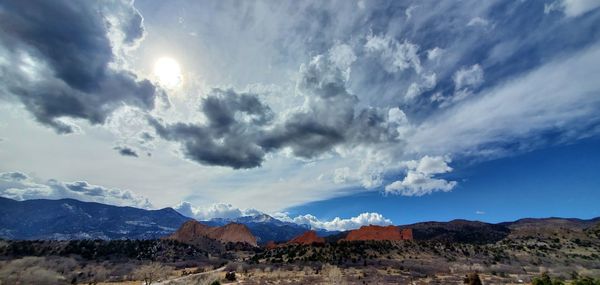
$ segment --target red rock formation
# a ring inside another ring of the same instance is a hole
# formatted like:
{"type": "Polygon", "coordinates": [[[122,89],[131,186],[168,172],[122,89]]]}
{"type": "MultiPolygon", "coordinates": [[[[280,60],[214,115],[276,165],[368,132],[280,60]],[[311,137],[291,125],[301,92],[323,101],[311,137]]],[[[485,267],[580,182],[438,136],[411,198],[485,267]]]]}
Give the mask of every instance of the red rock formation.
{"type": "Polygon", "coordinates": [[[349,241],[362,240],[392,240],[396,241],[403,240],[412,240],[412,229],[401,229],[396,226],[384,226],[370,225],[368,226],[363,226],[359,229],[350,231],[347,236],[343,240],[349,241]]]}
{"type": "Polygon", "coordinates": [[[307,245],[316,244],[323,244],[325,243],[325,239],[321,237],[319,237],[315,231],[311,230],[305,232],[301,235],[294,238],[287,243],[290,244],[303,244],[307,245]]]}
{"type": "Polygon", "coordinates": [[[413,240],[413,233],[412,229],[408,228],[406,229],[402,229],[401,231],[402,235],[402,239],[405,240],[413,240]]]}
{"type": "Polygon", "coordinates": [[[217,240],[223,243],[232,242],[238,242],[247,243],[254,246],[257,246],[257,242],[256,238],[244,224],[231,223],[221,227],[211,227],[200,223],[194,220],[191,220],[186,222],[175,232],[166,238],[186,243],[192,243],[200,237],[205,237],[217,240]]]}
{"type": "Polygon", "coordinates": [[[181,225],[179,229],[167,238],[175,240],[182,242],[189,242],[193,241],[196,237],[201,236],[206,236],[207,231],[209,227],[194,220],[190,220],[181,225]]]}
{"type": "Polygon", "coordinates": [[[268,241],[265,246],[265,248],[271,250],[269,249],[273,249],[277,247],[277,244],[273,241],[268,241]]]}
{"type": "Polygon", "coordinates": [[[230,223],[226,225],[221,227],[213,227],[209,228],[209,232],[207,236],[211,238],[216,239],[223,242],[238,242],[247,243],[254,246],[257,246],[257,240],[256,238],[245,225],[237,223],[230,223]]]}

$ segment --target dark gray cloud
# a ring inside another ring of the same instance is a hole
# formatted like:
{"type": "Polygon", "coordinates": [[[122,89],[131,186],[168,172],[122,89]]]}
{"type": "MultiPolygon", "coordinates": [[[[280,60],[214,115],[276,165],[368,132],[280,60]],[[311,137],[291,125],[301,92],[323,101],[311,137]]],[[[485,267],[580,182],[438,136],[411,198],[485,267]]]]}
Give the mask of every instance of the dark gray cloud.
{"type": "MultiPolygon", "coordinates": [[[[265,135],[261,145],[270,150],[285,147],[290,147],[295,155],[304,158],[312,158],[331,150],[335,145],[342,144],[349,146],[369,142],[389,141],[395,137],[396,133],[388,127],[387,111],[375,108],[359,109],[357,105],[359,101],[357,97],[349,92],[346,85],[347,66],[341,66],[325,56],[317,56],[312,61],[301,68],[298,89],[307,97],[307,108],[291,115],[281,124],[265,135]]],[[[332,56],[331,52],[327,55],[332,56]]]]}
{"type": "Polygon", "coordinates": [[[129,190],[124,190],[116,188],[110,188],[91,184],[85,181],[68,182],[64,182],[53,179],[45,181],[40,181],[19,172],[5,172],[0,174],[0,197],[4,197],[17,200],[42,199],[57,199],[70,198],[85,201],[104,203],[123,206],[130,206],[144,208],[152,208],[152,205],[147,198],[129,190]]]}
{"type": "Polygon", "coordinates": [[[289,113],[275,123],[271,109],[254,94],[238,93],[233,90],[213,89],[209,95],[203,99],[200,108],[207,120],[205,124],[178,123],[165,125],[155,118],[149,120],[159,136],[165,139],[181,143],[186,157],[202,164],[225,166],[237,169],[258,167],[262,164],[266,153],[289,147],[295,156],[303,158],[313,158],[332,150],[336,146],[342,144],[349,146],[365,143],[374,143],[393,140],[396,136],[395,128],[389,128],[387,110],[373,108],[361,109],[357,108],[358,99],[347,90],[343,66],[339,66],[325,56],[317,56],[308,64],[301,67],[298,89],[306,98],[305,108],[289,113]]]}
{"type": "Polygon", "coordinates": [[[119,45],[132,45],[143,36],[142,18],[129,2],[59,1],[32,0],[28,1],[9,0],[0,3],[0,55],[6,59],[9,64],[0,64],[0,79],[5,83],[3,88],[6,93],[16,96],[40,123],[50,126],[60,133],[68,133],[73,131],[72,127],[58,120],[62,117],[85,119],[93,124],[103,123],[108,115],[115,109],[124,104],[135,106],[144,109],[153,109],[156,90],[151,81],[138,79],[135,74],[124,70],[118,70],[108,66],[114,59],[113,44],[109,38],[110,34],[121,33],[124,40],[119,45]],[[106,15],[112,11],[116,12],[119,19],[125,19],[115,23],[111,22],[106,15]]]}
{"type": "Polygon", "coordinates": [[[118,146],[113,148],[116,150],[120,153],[118,154],[125,156],[138,157],[138,155],[136,151],[128,147],[124,146],[118,146]]]}
{"type": "Polygon", "coordinates": [[[202,164],[226,166],[236,169],[243,168],[250,168],[258,166],[263,162],[265,153],[261,146],[256,143],[262,132],[262,128],[272,120],[273,114],[270,108],[261,102],[255,94],[245,93],[237,93],[233,90],[213,89],[207,97],[202,100],[201,109],[207,120],[205,124],[180,123],[163,125],[160,121],[152,118],[149,121],[160,137],[181,143],[186,157],[202,164]]]}
{"type": "Polygon", "coordinates": [[[149,133],[148,132],[144,132],[140,135],[140,139],[144,142],[149,142],[155,139],[155,137],[149,133]]]}
{"type": "Polygon", "coordinates": [[[0,180],[10,181],[13,182],[17,182],[22,181],[28,179],[28,177],[26,174],[19,172],[3,172],[5,173],[0,173],[0,180]]]}
{"type": "Polygon", "coordinates": [[[107,191],[104,187],[91,185],[88,183],[84,181],[76,181],[78,182],[66,183],[64,184],[64,188],[65,187],[71,191],[81,193],[83,193],[89,196],[104,196],[105,192],[107,192],[107,191]]]}

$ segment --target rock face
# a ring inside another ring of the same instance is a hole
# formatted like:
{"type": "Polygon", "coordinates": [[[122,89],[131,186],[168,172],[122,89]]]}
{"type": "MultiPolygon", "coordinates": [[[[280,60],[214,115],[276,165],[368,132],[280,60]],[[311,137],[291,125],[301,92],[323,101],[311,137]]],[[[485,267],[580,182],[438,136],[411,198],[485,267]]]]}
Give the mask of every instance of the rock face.
{"type": "Polygon", "coordinates": [[[321,237],[319,237],[315,231],[312,230],[304,232],[302,235],[296,237],[288,242],[288,244],[302,244],[306,245],[317,244],[323,244],[325,243],[325,239],[321,237]]]}
{"type": "Polygon", "coordinates": [[[395,241],[406,240],[413,240],[412,229],[402,229],[396,226],[384,226],[370,225],[368,226],[363,226],[359,229],[354,230],[350,231],[347,235],[343,240],[347,241],[368,240],[391,240],[395,241]]]}
{"type": "Polygon", "coordinates": [[[209,238],[217,240],[223,243],[232,242],[240,242],[249,244],[253,246],[257,246],[257,242],[256,238],[245,225],[233,223],[218,227],[211,227],[200,223],[194,220],[189,220],[182,225],[179,229],[167,238],[186,243],[193,243],[200,238],[209,238]]]}
{"type": "Polygon", "coordinates": [[[269,249],[273,249],[277,247],[277,244],[273,241],[268,241],[265,246],[265,248],[271,250],[269,249]]]}

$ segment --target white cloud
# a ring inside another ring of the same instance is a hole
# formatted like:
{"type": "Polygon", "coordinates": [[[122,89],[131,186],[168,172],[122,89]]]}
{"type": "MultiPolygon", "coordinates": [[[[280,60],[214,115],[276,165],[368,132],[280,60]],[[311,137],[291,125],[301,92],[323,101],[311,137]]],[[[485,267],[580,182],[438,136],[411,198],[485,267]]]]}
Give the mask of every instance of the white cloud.
{"type": "MultiPolygon", "coordinates": [[[[293,218],[285,213],[274,213],[273,217],[282,221],[295,223],[302,225],[309,225],[315,229],[338,230],[346,230],[355,229],[365,225],[387,225],[392,224],[391,220],[378,213],[373,213],[367,212],[351,218],[343,218],[337,217],[331,220],[321,220],[311,214],[299,215],[293,218]]],[[[200,220],[208,220],[216,218],[223,218],[230,219],[245,216],[254,216],[263,214],[263,212],[253,209],[239,209],[229,204],[219,203],[214,204],[207,207],[196,207],[188,202],[182,202],[173,208],[183,215],[200,220]]]]}
{"type": "MultiPolygon", "coordinates": [[[[555,143],[596,134],[590,127],[599,122],[598,111],[600,104],[600,85],[596,77],[600,72],[600,65],[596,64],[600,59],[600,46],[597,45],[576,55],[549,63],[515,80],[509,81],[474,97],[470,100],[465,100],[435,117],[430,118],[419,126],[417,131],[407,138],[407,144],[413,152],[433,154],[473,155],[483,157],[503,155],[502,144],[515,141],[524,142],[517,151],[529,150],[540,143],[546,143],[540,135],[548,129],[561,135],[554,138],[555,143]]],[[[514,154],[515,149],[509,151],[514,154]]]]}
{"type": "Polygon", "coordinates": [[[421,77],[421,81],[417,83],[418,82],[413,82],[409,87],[406,93],[405,98],[409,100],[413,99],[420,95],[422,93],[426,91],[430,90],[435,87],[437,82],[436,75],[435,73],[431,73],[427,74],[423,74],[421,77]]]}
{"type": "Polygon", "coordinates": [[[0,196],[20,201],[34,199],[59,199],[68,198],[91,202],[95,202],[120,206],[129,206],[147,209],[154,208],[148,199],[131,191],[94,185],[84,181],[68,182],[63,182],[52,179],[45,182],[41,182],[22,173],[16,172],[5,172],[0,174],[0,196]]]}
{"type": "Polygon", "coordinates": [[[480,85],[483,81],[483,77],[484,75],[483,70],[480,65],[476,64],[468,68],[464,67],[460,69],[454,74],[453,78],[456,89],[461,89],[467,87],[476,87],[480,85]]]}
{"type": "Polygon", "coordinates": [[[412,5],[408,7],[405,11],[405,15],[408,21],[409,20],[412,18],[412,14],[415,9],[419,7],[418,5],[412,5]]]}
{"type": "Polygon", "coordinates": [[[345,70],[349,68],[354,61],[356,61],[357,57],[352,49],[353,48],[346,44],[337,44],[330,49],[329,54],[329,59],[335,66],[341,70],[345,70]]]}
{"type": "Polygon", "coordinates": [[[299,224],[310,225],[314,229],[338,230],[341,231],[356,229],[365,225],[388,225],[393,224],[391,220],[378,213],[372,212],[365,212],[357,216],[349,218],[343,218],[337,217],[328,221],[321,220],[314,216],[309,214],[297,216],[293,218],[289,217],[286,213],[278,213],[274,215],[274,217],[283,221],[291,222],[299,224]]]}
{"type": "Polygon", "coordinates": [[[339,184],[346,183],[351,175],[351,171],[349,167],[341,167],[343,168],[338,168],[334,170],[334,179],[333,177],[334,183],[339,184]]]}
{"type": "Polygon", "coordinates": [[[474,17],[468,22],[467,26],[486,26],[490,23],[489,22],[487,19],[479,17],[474,17]]]}
{"type": "MultiPolygon", "coordinates": [[[[9,122],[7,112],[0,112],[0,120],[7,126],[0,131],[5,139],[0,156],[4,169],[19,169],[67,181],[86,180],[139,191],[161,206],[173,205],[189,197],[199,197],[189,201],[199,205],[205,201],[225,201],[240,207],[256,207],[268,211],[279,211],[288,207],[348,194],[346,182],[371,189],[382,185],[384,175],[397,174],[398,162],[420,155],[468,154],[483,155],[494,151],[493,143],[516,142],[547,130],[571,131],[575,135],[590,132],[577,130],[579,124],[587,125],[597,117],[590,110],[599,110],[593,100],[598,93],[569,93],[573,91],[588,92],[599,70],[582,65],[589,72],[578,78],[568,74],[528,83],[537,87],[514,95],[508,94],[508,87],[522,81],[509,75],[493,78],[504,91],[484,90],[478,95],[466,85],[457,90],[445,85],[473,51],[496,42],[510,44],[492,63],[503,62],[520,47],[543,43],[554,25],[538,26],[531,37],[504,37],[514,32],[509,24],[497,29],[511,28],[484,38],[455,29],[475,20],[477,15],[489,15],[494,2],[479,3],[464,9],[463,2],[447,2],[440,5],[419,2],[407,27],[398,17],[368,18],[376,8],[363,1],[332,4],[325,2],[274,6],[258,2],[249,11],[248,17],[232,17],[237,5],[226,5],[218,8],[190,3],[183,12],[187,14],[185,24],[193,30],[170,26],[174,21],[169,9],[148,9],[149,3],[136,3],[146,15],[147,38],[131,59],[132,68],[141,71],[158,56],[156,48],[165,44],[163,35],[169,35],[168,51],[179,57],[188,78],[198,78],[197,88],[188,87],[177,96],[169,95],[173,104],[166,121],[201,121],[203,116],[197,110],[198,102],[207,86],[231,86],[242,89],[256,82],[278,87],[278,92],[260,92],[279,115],[301,106],[305,96],[293,96],[299,65],[310,57],[331,47],[324,60],[340,67],[374,60],[381,70],[373,70],[372,65],[352,66],[352,80],[347,85],[360,100],[361,104],[389,109],[388,120],[397,123],[399,141],[392,145],[379,144],[347,150],[345,157],[335,154],[319,160],[310,167],[304,167],[306,162],[287,158],[284,152],[270,154],[262,168],[241,171],[204,167],[180,160],[181,155],[172,155],[175,147],[157,139],[146,146],[153,151],[152,157],[125,160],[111,150],[116,142],[144,149],[135,142],[146,127],[144,117],[132,112],[115,112],[104,127],[113,133],[83,124],[86,135],[71,136],[68,140],[32,126],[25,115],[9,122]],[[421,93],[420,76],[434,71],[441,86],[431,101],[441,102],[448,98],[466,98],[448,108],[428,112],[436,106],[422,106],[424,100],[397,102],[412,83],[416,82],[407,96],[412,97],[421,93]],[[547,83],[565,90],[544,100],[547,83]],[[362,45],[371,25],[380,35],[366,38],[368,45],[362,45]],[[209,16],[221,19],[207,25],[201,21],[209,16]],[[319,21],[321,12],[329,15],[327,23],[319,21]],[[400,103],[414,103],[418,105],[399,108],[400,103]],[[430,31],[445,38],[429,38],[430,31]],[[55,160],[57,154],[69,154],[59,161],[55,160]],[[361,21],[365,19],[376,19],[375,23],[361,21]],[[384,74],[402,70],[402,74],[384,74]],[[546,105],[551,107],[551,112],[545,112],[546,105]],[[330,39],[350,44],[337,44],[330,39]],[[420,113],[412,119],[415,110],[420,113]]],[[[589,9],[596,1],[559,1],[589,9]]],[[[573,50],[569,49],[559,53],[549,52],[544,58],[550,59],[573,50]]],[[[412,14],[408,4],[393,14],[412,14]]],[[[492,69],[490,58],[480,60],[492,69]]],[[[562,21],[566,25],[582,23],[562,21]]],[[[42,187],[37,190],[43,192],[48,188],[42,187]]]]}
{"type": "Polygon", "coordinates": [[[369,53],[378,55],[381,63],[386,71],[391,73],[400,72],[412,67],[416,73],[420,73],[422,69],[419,57],[418,56],[419,46],[411,43],[407,40],[402,43],[388,36],[377,36],[369,35],[365,44],[365,50],[369,53]]]}
{"type": "Polygon", "coordinates": [[[445,50],[438,47],[436,47],[427,51],[427,57],[429,61],[435,60],[439,58],[444,54],[445,50]]]}
{"type": "Polygon", "coordinates": [[[222,203],[216,203],[211,205],[207,207],[197,207],[188,202],[182,202],[173,208],[175,210],[185,216],[193,218],[199,220],[210,220],[216,218],[220,218],[231,219],[240,217],[245,216],[255,216],[263,213],[255,209],[242,209],[235,207],[230,204],[222,203]]]}
{"type": "Polygon", "coordinates": [[[481,215],[485,215],[485,211],[478,210],[474,212],[476,213],[474,214],[481,215]]]}
{"type": "Polygon", "coordinates": [[[443,179],[434,178],[434,175],[446,173],[452,171],[452,168],[447,164],[452,161],[447,157],[436,156],[438,157],[423,156],[419,161],[409,161],[405,162],[406,166],[408,170],[406,175],[403,180],[396,181],[386,186],[385,191],[386,193],[397,194],[405,196],[420,196],[439,191],[447,192],[453,189],[458,184],[454,181],[447,181],[443,179]]]}
{"type": "Polygon", "coordinates": [[[587,12],[600,7],[600,1],[594,0],[557,0],[549,4],[545,4],[544,9],[544,13],[548,14],[553,11],[563,11],[567,17],[576,17],[587,12]]]}

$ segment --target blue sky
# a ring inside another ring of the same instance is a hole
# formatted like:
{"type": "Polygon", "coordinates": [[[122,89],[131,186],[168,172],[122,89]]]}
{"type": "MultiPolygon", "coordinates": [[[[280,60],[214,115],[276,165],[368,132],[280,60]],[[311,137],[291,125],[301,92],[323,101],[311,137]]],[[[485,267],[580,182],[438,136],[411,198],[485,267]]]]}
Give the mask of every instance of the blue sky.
{"type": "Polygon", "coordinates": [[[198,220],[266,212],[281,219],[329,229],[349,229],[365,224],[384,224],[460,218],[500,221],[529,216],[567,216],[590,217],[598,214],[591,204],[597,201],[597,142],[600,132],[600,4],[596,0],[490,1],[344,1],[188,1],[184,0],[88,1],[8,0],[0,8],[0,92],[0,195],[18,200],[69,198],[145,208],[171,207],[198,220]]]}
{"type": "Polygon", "coordinates": [[[525,217],[574,217],[587,219],[600,216],[600,139],[589,139],[573,144],[551,147],[505,158],[479,163],[475,163],[456,169],[450,177],[461,182],[452,192],[419,197],[385,196],[378,192],[371,192],[316,202],[288,209],[291,215],[307,213],[311,213],[324,219],[329,219],[339,216],[354,216],[374,208],[398,224],[406,224],[425,221],[448,221],[454,219],[480,220],[493,223],[516,220],[525,217]]]}

